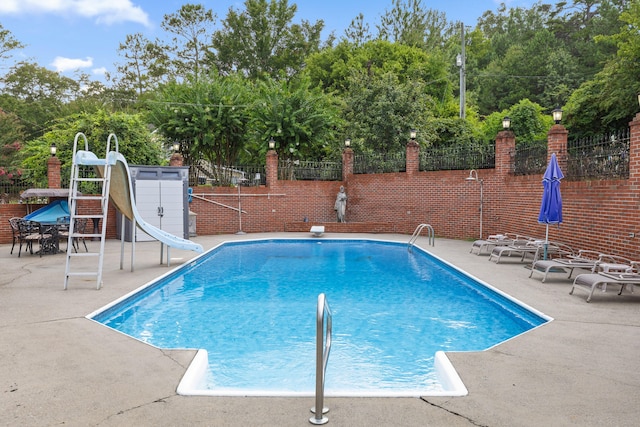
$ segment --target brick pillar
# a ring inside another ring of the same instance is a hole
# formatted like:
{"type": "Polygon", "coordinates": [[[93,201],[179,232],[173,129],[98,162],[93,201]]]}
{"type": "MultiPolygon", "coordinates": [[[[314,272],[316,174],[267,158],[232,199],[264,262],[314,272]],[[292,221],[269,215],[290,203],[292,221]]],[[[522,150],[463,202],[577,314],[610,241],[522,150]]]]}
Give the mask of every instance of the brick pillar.
{"type": "Polygon", "coordinates": [[[274,187],[277,185],[278,177],[278,153],[272,149],[267,152],[266,157],[266,187],[274,187]]]}
{"type": "Polygon", "coordinates": [[[54,156],[50,156],[47,162],[47,167],[48,187],[54,189],[58,189],[62,188],[61,185],[61,174],[60,176],[61,163],[59,159],[54,156]]]}
{"type": "Polygon", "coordinates": [[[629,124],[630,131],[629,176],[630,180],[636,183],[640,180],[640,114],[639,112],[629,124]]]}
{"type": "Polygon", "coordinates": [[[419,172],[419,144],[413,139],[408,141],[406,148],[406,174],[410,175],[414,173],[419,172]]]}
{"type": "Polygon", "coordinates": [[[496,137],[495,158],[495,169],[498,177],[505,177],[513,172],[513,156],[515,153],[515,134],[511,131],[505,130],[498,133],[496,137]]]}
{"type": "Polygon", "coordinates": [[[183,166],[183,156],[179,153],[173,153],[170,158],[169,163],[170,166],[183,166]]]}
{"type": "Polygon", "coordinates": [[[566,171],[567,161],[567,151],[568,131],[562,124],[554,124],[549,131],[548,136],[547,163],[549,163],[552,154],[555,153],[557,158],[559,167],[562,171],[566,171]]]}
{"type": "Polygon", "coordinates": [[[354,167],[354,151],[348,147],[343,150],[342,157],[342,180],[346,182],[353,173],[354,167]]]}

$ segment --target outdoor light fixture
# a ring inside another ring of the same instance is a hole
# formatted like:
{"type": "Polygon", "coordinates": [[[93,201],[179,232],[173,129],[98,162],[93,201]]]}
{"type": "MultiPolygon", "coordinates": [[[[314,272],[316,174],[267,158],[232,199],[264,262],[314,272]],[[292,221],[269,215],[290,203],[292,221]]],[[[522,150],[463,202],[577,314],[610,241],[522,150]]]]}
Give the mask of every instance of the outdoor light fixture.
{"type": "Polygon", "coordinates": [[[484,238],[483,237],[483,180],[478,178],[477,170],[473,169],[469,171],[469,176],[464,180],[469,181],[475,181],[480,183],[480,205],[479,209],[480,221],[480,230],[479,228],[480,239],[484,238]]]}
{"type": "Polygon", "coordinates": [[[173,143],[172,147],[174,152],[179,152],[180,148],[180,143],[176,141],[176,142],[173,143]]]}
{"type": "Polygon", "coordinates": [[[417,131],[415,129],[411,129],[413,130],[410,130],[410,138],[411,140],[415,140],[417,135],[417,131]]]}
{"type": "Polygon", "coordinates": [[[270,150],[273,150],[275,147],[275,141],[273,137],[271,137],[268,143],[268,146],[270,150]]]}
{"type": "Polygon", "coordinates": [[[553,120],[555,121],[555,124],[560,124],[562,117],[563,111],[558,107],[552,111],[553,120]]]}
{"type": "Polygon", "coordinates": [[[351,144],[351,140],[350,138],[346,138],[344,142],[345,147],[348,148],[349,148],[351,144]]]}
{"type": "Polygon", "coordinates": [[[640,93],[639,92],[637,96],[638,98],[638,102],[640,106],[640,93]]]}
{"type": "Polygon", "coordinates": [[[507,116],[505,116],[502,121],[502,126],[504,130],[508,130],[510,127],[511,123],[511,119],[507,116]]]}
{"type": "Polygon", "coordinates": [[[50,147],[50,154],[54,157],[55,157],[57,152],[57,148],[55,143],[52,143],[50,147]]]}

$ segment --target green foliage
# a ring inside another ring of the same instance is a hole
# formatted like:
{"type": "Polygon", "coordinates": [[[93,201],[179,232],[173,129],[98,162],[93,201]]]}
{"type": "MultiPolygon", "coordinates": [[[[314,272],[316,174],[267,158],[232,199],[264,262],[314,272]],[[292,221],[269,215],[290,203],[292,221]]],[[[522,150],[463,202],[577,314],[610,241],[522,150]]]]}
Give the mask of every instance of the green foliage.
{"type": "Polygon", "coordinates": [[[12,179],[15,176],[20,174],[21,166],[17,159],[17,155],[22,146],[24,136],[22,127],[18,118],[13,114],[4,112],[0,109],[0,182],[12,179]]]}
{"type": "MultiPolygon", "coordinates": [[[[65,117],[57,122],[52,129],[39,138],[28,141],[19,153],[24,168],[33,170],[35,178],[39,179],[46,178],[47,159],[50,155],[50,146],[55,142],[57,149],[57,155],[62,163],[62,175],[68,178],[72,162],[73,146],[75,135],[80,131],[86,135],[89,145],[89,150],[94,152],[97,156],[102,157],[106,154],[106,145],[109,134],[113,133],[117,136],[119,150],[130,164],[159,165],[166,162],[162,148],[158,142],[153,139],[142,116],[138,114],[111,113],[102,110],[89,114],[82,113],[65,117]]],[[[111,149],[115,149],[113,140],[111,149]]]]}
{"type": "Polygon", "coordinates": [[[35,137],[41,135],[54,120],[69,113],[69,103],[74,100],[80,91],[80,86],[79,82],[29,62],[22,62],[15,65],[3,79],[3,85],[0,96],[0,104],[4,110],[15,114],[22,120],[22,124],[28,137],[35,137]]]}
{"type": "Polygon", "coordinates": [[[0,23],[0,60],[9,59],[11,56],[10,52],[24,47],[24,44],[20,43],[17,39],[15,39],[9,30],[4,29],[4,28],[0,23]]]}
{"type": "Polygon", "coordinates": [[[425,85],[419,81],[413,81],[401,82],[395,73],[387,73],[379,77],[370,77],[366,75],[356,75],[350,79],[349,92],[345,99],[346,106],[345,113],[345,120],[349,124],[346,129],[347,135],[351,135],[354,145],[359,145],[358,150],[375,151],[386,153],[396,153],[403,150],[411,129],[421,130],[417,137],[419,141],[429,141],[435,135],[426,133],[428,119],[433,116],[436,104],[433,98],[426,94],[425,85]]]}
{"type": "Polygon", "coordinates": [[[400,83],[406,83],[412,81],[423,85],[425,92],[437,99],[441,99],[445,101],[452,98],[451,83],[447,75],[447,67],[441,55],[430,54],[418,48],[402,45],[380,40],[375,40],[357,46],[344,41],[333,48],[328,48],[317,54],[311,55],[307,62],[307,71],[313,85],[319,85],[327,91],[341,94],[344,96],[348,93],[353,75],[365,75],[372,78],[376,78],[388,73],[394,74],[400,83]]]}
{"type": "Polygon", "coordinates": [[[202,73],[201,69],[205,63],[210,38],[212,34],[212,28],[215,22],[215,15],[211,10],[205,9],[202,4],[183,4],[176,13],[165,15],[161,25],[163,29],[173,35],[172,42],[164,47],[165,53],[171,53],[170,63],[177,76],[185,77],[189,76],[197,81],[202,73]]]}
{"type": "Polygon", "coordinates": [[[339,110],[334,98],[325,94],[318,88],[313,88],[308,79],[299,79],[289,82],[270,79],[258,85],[258,95],[251,113],[251,127],[254,140],[249,149],[255,156],[264,157],[268,140],[272,137],[276,140],[276,149],[281,159],[291,159],[319,160],[330,157],[341,149],[342,143],[336,140],[336,131],[340,126],[339,110]]]}
{"type": "Polygon", "coordinates": [[[484,140],[495,140],[497,133],[503,130],[502,123],[503,118],[507,116],[511,119],[511,130],[515,133],[517,143],[528,143],[545,140],[546,142],[548,132],[553,123],[552,117],[548,114],[544,114],[544,109],[539,105],[527,99],[523,99],[508,109],[488,115],[482,125],[482,134],[484,140]]]}
{"type": "Polygon", "coordinates": [[[187,164],[192,164],[200,155],[215,165],[234,165],[246,141],[247,125],[249,121],[249,107],[251,100],[249,88],[244,80],[237,76],[230,76],[225,78],[204,77],[197,81],[173,82],[162,86],[153,101],[149,103],[149,120],[169,142],[179,141],[187,164]]]}
{"type": "Polygon", "coordinates": [[[237,71],[253,79],[269,76],[277,79],[280,75],[291,76],[296,74],[303,68],[306,56],[319,50],[321,32],[325,24],[321,20],[313,24],[303,20],[301,24],[291,24],[298,7],[294,4],[290,5],[287,0],[244,0],[245,11],[230,9],[223,23],[223,29],[215,32],[211,43],[216,52],[212,54],[212,61],[220,72],[227,74],[237,71]]]}
{"type": "Polygon", "coordinates": [[[602,134],[626,126],[633,114],[638,111],[637,96],[640,91],[640,84],[637,79],[640,74],[640,64],[637,59],[640,55],[640,2],[629,2],[628,8],[619,16],[625,24],[620,32],[612,36],[603,36],[598,38],[596,42],[614,42],[618,47],[617,55],[605,64],[604,68],[595,75],[593,79],[585,83],[577,90],[573,92],[565,107],[567,127],[571,129],[572,137],[577,137],[602,134]]]}

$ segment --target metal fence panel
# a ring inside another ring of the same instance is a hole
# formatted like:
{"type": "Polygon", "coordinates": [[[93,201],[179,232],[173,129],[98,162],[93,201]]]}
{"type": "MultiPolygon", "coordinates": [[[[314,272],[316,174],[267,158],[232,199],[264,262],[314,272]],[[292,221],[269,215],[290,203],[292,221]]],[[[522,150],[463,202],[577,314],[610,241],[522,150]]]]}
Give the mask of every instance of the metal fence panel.
{"type": "Polygon", "coordinates": [[[278,180],[304,180],[327,181],[338,181],[342,180],[342,162],[320,161],[284,160],[280,160],[278,167],[278,180]]]}
{"type": "Polygon", "coordinates": [[[628,128],[612,133],[568,142],[567,178],[578,180],[588,178],[613,179],[621,178],[625,179],[629,177],[630,130],[628,128]]]}
{"type": "Polygon", "coordinates": [[[531,142],[517,143],[513,158],[513,165],[514,175],[542,174],[546,170],[547,164],[547,141],[535,141],[531,142]]]}
{"type": "Polygon", "coordinates": [[[372,153],[356,155],[354,157],[354,174],[368,174],[398,172],[406,172],[406,152],[401,152],[399,153],[372,153]]]}
{"type": "Polygon", "coordinates": [[[456,170],[477,169],[489,169],[495,167],[495,144],[457,144],[440,147],[432,147],[420,151],[420,171],[456,170]]]}

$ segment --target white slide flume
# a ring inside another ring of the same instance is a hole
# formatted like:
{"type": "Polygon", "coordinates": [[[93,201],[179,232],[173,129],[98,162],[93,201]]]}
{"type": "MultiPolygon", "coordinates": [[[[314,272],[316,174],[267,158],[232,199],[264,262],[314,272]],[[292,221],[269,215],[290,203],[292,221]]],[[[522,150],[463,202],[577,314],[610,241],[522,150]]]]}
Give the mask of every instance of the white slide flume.
{"type": "Polygon", "coordinates": [[[121,153],[114,151],[109,151],[107,161],[111,166],[111,172],[109,194],[111,200],[119,211],[128,219],[136,224],[136,226],[149,235],[167,246],[184,250],[190,250],[199,253],[203,253],[203,247],[199,244],[164,231],[150,224],[141,217],[136,207],[133,194],[133,189],[130,172],[126,159],[121,153]]]}

